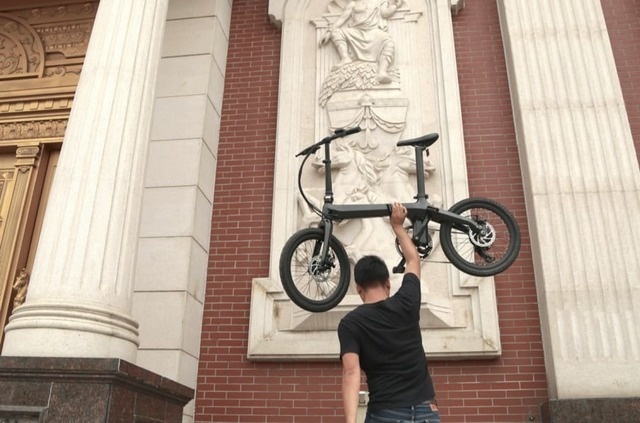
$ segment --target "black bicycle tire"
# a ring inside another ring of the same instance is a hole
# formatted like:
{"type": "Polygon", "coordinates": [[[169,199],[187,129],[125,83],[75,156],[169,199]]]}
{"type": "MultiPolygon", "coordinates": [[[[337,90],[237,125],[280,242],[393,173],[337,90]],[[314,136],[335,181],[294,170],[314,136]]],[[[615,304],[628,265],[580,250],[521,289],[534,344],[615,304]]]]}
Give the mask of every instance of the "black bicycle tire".
{"type": "Polygon", "coordinates": [[[340,303],[348,291],[350,280],[350,267],[348,255],[340,242],[332,235],[330,239],[330,247],[334,252],[340,266],[340,270],[339,281],[333,294],[326,299],[322,300],[312,300],[299,291],[294,281],[291,272],[291,266],[294,254],[299,245],[306,241],[316,239],[314,240],[324,241],[324,230],[317,228],[307,228],[296,232],[285,244],[282,250],[279,263],[279,271],[282,284],[286,293],[293,303],[305,310],[312,312],[324,312],[330,310],[340,303]]]}
{"type": "Polygon", "coordinates": [[[449,211],[456,214],[460,214],[469,209],[474,209],[483,208],[493,212],[500,216],[504,222],[510,235],[510,242],[504,255],[491,265],[483,266],[479,266],[471,263],[461,256],[453,245],[452,234],[452,225],[447,222],[440,224],[440,239],[443,251],[450,262],[461,271],[470,275],[482,277],[493,276],[502,272],[512,265],[518,255],[521,244],[520,230],[516,221],[512,214],[503,206],[499,203],[490,199],[477,197],[462,200],[452,206],[449,211]]]}

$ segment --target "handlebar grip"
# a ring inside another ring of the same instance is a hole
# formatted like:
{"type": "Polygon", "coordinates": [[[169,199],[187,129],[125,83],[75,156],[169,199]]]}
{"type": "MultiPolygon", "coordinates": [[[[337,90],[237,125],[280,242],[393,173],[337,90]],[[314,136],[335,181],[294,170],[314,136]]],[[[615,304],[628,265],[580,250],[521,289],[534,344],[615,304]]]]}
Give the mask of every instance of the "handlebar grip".
{"type": "Polygon", "coordinates": [[[308,147],[298,153],[296,157],[304,155],[311,154],[323,145],[331,142],[332,140],[360,132],[362,130],[359,126],[355,126],[357,127],[347,129],[341,128],[334,131],[334,135],[326,137],[319,142],[308,147]]]}
{"type": "Polygon", "coordinates": [[[361,132],[361,127],[357,126],[355,127],[344,130],[344,132],[342,136],[345,136],[361,132]]]}

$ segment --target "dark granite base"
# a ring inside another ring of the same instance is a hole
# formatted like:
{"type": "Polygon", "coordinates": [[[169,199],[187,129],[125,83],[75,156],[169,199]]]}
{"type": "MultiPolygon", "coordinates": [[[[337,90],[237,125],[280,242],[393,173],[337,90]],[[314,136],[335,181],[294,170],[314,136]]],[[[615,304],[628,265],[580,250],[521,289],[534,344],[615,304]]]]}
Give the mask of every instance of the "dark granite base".
{"type": "Polygon", "coordinates": [[[84,423],[103,422],[136,422],[145,423],[168,422],[182,423],[182,409],[193,397],[193,390],[168,379],[119,359],[64,358],[12,357],[0,357],[0,422],[19,422],[23,423],[38,422],[80,422],[84,423]]]}
{"type": "Polygon", "coordinates": [[[553,400],[543,406],[543,422],[549,423],[640,423],[640,398],[598,398],[596,399],[575,399],[553,400]]]}

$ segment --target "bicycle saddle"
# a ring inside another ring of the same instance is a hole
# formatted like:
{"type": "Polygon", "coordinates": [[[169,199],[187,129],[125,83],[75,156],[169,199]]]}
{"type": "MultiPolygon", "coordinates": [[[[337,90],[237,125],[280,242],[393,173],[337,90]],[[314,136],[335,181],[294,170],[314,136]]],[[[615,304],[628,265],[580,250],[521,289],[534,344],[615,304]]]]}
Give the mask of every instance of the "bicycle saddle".
{"type": "Polygon", "coordinates": [[[435,133],[430,134],[426,135],[416,138],[407,140],[398,141],[397,146],[421,146],[427,148],[434,144],[439,137],[439,134],[435,133]]]}

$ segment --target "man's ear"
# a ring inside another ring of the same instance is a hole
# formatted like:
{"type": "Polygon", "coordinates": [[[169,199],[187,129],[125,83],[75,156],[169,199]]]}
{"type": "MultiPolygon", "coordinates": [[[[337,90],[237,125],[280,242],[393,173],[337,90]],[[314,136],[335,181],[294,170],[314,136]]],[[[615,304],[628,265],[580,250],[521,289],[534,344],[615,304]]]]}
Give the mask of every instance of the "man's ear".
{"type": "Polygon", "coordinates": [[[362,295],[364,292],[364,287],[363,289],[360,285],[356,284],[356,290],[359,295],[362,295]]]}
{"type": "Polygon", "coordinates": [[[391,285],[390,286],[390,281],[388,278],[384,285],[386,290],[389,291],[390,291],[391,285]]]}

